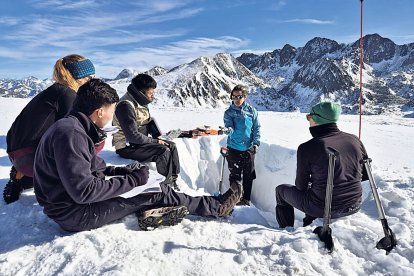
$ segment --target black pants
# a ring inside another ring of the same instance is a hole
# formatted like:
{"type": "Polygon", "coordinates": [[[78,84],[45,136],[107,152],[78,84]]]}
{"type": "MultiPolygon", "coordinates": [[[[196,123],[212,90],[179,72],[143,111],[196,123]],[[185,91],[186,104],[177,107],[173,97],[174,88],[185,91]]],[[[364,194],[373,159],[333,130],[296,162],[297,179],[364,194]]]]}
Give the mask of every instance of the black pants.
{"type": "Polygon", "coordinates": [[[117,150],[116,153],[122,157],[128,159],[132,159],[141,162],[156,162],[157,172],[169,179],[170,176],[178,176],[180,171],[180,167],[178,153],[176,146],[174,142],[168,141],[169,146],[158,144],[149,144],[128,146],[122,149],[117,150]]]}
{"type": "Polygon", "coordinates": [[[229,149],[227,159],[228,163],[229,173],[230,171],[229,180],[231,184],[234,180],[238,181],[242,180],[244,193],[243,198],[250,201],[253,180],[257,177],[256,176],[254,166],[254,162],[255,154],[248,151],[240,151],[230,148],[229,149]]]}
{"type": "Polygon", "coordinates": [[[71,214],[70,218],[60,222],[58,219],[54,219],[64,230],[77,232],[80,231],[95,229],[133,213],[161,207],[176,206],[186,206],[190,214],[207,217],[218,217],[218,211],[220,203],[217,197],[207,196],[192,197],[183,193],[177,193],[167,185],[161,184],[162,192],[149,194],[143,194],[127,199],[119,197],[110,199],[100,202],[89,204],[71,206],[71,214]]]}
{"type": "MultiPolygon", "coordinates": [[[[321,206],[312,201],[309,196],[307,191],[301,191],[296,188],[296,186],[285,184],[283,184],[276,187],[276,219],[281,229],[290,226],[294,226],[294,208],[295,208],[305,213],[305,217],[303,221],[305,226],[311,223],[316,218],[322,218],[324,214],[324,206],[321,206]]],[[[339,209],[331,209],[331,218],[334,219],[353,214],[359,211],[361,203],[361,199],[355,203],[348,206],[344,206],[339,209]]]]}

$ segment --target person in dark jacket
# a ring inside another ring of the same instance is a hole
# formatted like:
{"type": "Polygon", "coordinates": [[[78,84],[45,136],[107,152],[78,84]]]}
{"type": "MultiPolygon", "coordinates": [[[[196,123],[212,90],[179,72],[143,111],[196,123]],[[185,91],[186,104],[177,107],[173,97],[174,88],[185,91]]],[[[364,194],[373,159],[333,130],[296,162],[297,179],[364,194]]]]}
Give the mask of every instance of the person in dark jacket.
{"type": "Polygon", "coordinates": [[[304,226],[311,224],[314,219],[323,217],[325,202],[325,196],[328,171],[328,160],[327,147],[335,148],[339,153],[339,157],[335,163],[333,184],[334,182],[331,210],[331,218],[337,218],[356,213],[360,208],[362,193],[361,181],[368,179],[366,172],[361,163],[363,159],[367,158],[367,154],[363,144],[356,136],[339,130],[336,123],[341,112],[341,105],[330,102],[321,102],[311,108],[310,113],[306,116],[310,126],[309,130],[313,138],[299,146],[297,153],[297,168],[295,186],[283,184],[276,187],[276,218],[280,227],[282,228],[294,225],[294,207],[305,213],[305,217],[303,221],[304,226]]]}
{"type": "Polygon", "coordinates": [[[162,208],[160,212],[150,212],[147,218],[149,226],[168,225],[178,223],[188,212],[195,215],[218,217],[228,215],[241,196],[241,185],[235,181],[230,188],[220,199],[208,196],[193,197],[183,194],[179,194],[166,185],[161,185],[162,192],[142,194],[129,198],[123,198],[119,196],[129,191],[135,187],[145,185],[149,177],[148,166],[133,166],[119,167],[107,166],[103,159],[96,155],[95,144],[100,138],[101,129],[112,120],[115,109],[115,104],[119,99],[115,90],[101,80],[93,79],[80,87],[72,110],[68,116],[58,121],[48,129],[41,139],[36,152],[34,170],[34,189],[37,200],[42,207],[45,214],[67,231],[81,231],[97,228],[135,212],[141,213],[150,209],[162,208]],[[114,176],[107,180],[105,176],[114,176]],[[171,207],[165,210],[161,207],[171,207]],[[184,207],[170,208],[178,206],[184,207]],[[155,221],[155,225],[150,224],[155,221]]]}
{"type": "Polygon", "coordinates": [[[13,165],[10,175],[10,180],[6,186],[3,193],[3,197],[6,203],[17,201],[23,189],[33,188],[33,165],[34,155],[38,144],[42,136],[45,132],[53,123],[62,118],[69,112],[75,99],[78,88],[90,79],[95,73],[95,69],[91,61],[80,55],[73,54],[64,57],[56,61],[53,74],[54,84],[38,94],[28,103],[15,120],[7,134],[7,152],[13,165]]]}
{"type": "Polygon", "coordinates": [[[180,190],[176,182],[180,169],[179,156],[174,142],[160,139],[161,134],[154,120],[151,116],[148,106],[154,99],[155,90],[157,85],[156,81],[150,76],[146,74],[140,74],[133,78],[127,89],[127,93],[122,97],[117,105],[113,122],[113,125],[119,128],[119,131],[114,134],[112,142],[117,154],[124,158],[136,160],[140,162],[156,162],[157,171],[162,175],[166,177],[165,183],[171,185],[175,190],[180,190]]]}
{"type": "Polygon", "coordinates": [[[257,110],[246,102],[247,95],[248,91],[246,86],[241,85],[236,85],[231,92],[232,105],[224,112],[224,124],[225,126],[224,133],[228,135],[227,143],[228,153],[227,157],[230,174],[229,178],[230,182],[234,180],[242,180],[244,193],[239,205],[250,205],[251,192],[253,181],[256,177],[254,162],[255,155],[260,144],[260,123],[258,119],[258,114],[257,110]]]}

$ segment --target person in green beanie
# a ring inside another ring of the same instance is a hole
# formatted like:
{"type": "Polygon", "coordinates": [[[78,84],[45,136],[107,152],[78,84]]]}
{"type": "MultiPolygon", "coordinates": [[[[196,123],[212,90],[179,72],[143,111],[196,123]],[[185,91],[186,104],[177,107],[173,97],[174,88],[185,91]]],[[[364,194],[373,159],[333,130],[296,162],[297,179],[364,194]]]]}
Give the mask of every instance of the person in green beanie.
{"type": "Polygon", "coordinates": [[[294,226],[294,208],[304,212],[303,226],[310,225],[315,218],[322,218],[324,212],[326,184],[328,172],[328,160],[327,147],[335,148],[340,154],[336,162],[334,170],[334,184],[331,209],[331,218],[337,218],[349,215],[359,211],[362,198],[362,190],[361,181],[368,180],[367,174],[360,161],[367,157],[367,153],[361,141],[354,135],[340,131],[336,124],[341,113],[341,107],[338,103],[328,102],[321,102],[312,107],[306,117],[309,122],[312,139],[300,145],[297,151],[297,168],[295,185],[282,184],[276,187],[276,218],[280,228],[294,226]]]}

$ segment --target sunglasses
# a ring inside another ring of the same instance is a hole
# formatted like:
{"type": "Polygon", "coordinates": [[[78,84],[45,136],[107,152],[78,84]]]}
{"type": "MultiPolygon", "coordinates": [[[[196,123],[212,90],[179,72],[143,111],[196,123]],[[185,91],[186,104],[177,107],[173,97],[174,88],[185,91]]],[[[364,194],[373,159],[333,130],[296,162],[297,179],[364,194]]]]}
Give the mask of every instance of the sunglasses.
{"type": "Polygon", "coordinates": [[[233,95],[232,94],[231,99],[241,99],[245,97],[244,95],[233,95]]]}

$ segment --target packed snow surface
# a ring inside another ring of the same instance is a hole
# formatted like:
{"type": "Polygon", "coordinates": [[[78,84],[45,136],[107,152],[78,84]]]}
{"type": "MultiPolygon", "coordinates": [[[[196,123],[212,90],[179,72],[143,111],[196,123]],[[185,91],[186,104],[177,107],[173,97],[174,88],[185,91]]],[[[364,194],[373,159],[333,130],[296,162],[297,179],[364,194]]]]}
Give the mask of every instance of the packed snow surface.
{"type": "MultiPolygon", "coordinates": [[[[236,207],[231,217],[219,220],[192,216],[188,216],[177,226],[162,228],[147,232],[139,230],[135,214],[98,229],[77,233],[70,233],[62,230],[42,212],[32,190],[25,191],[20,200],[8,205],[0,200],[0,275],[274,275],[414,275],[414,152],[412,138],[414,134],[414,119],[382,116],[364,116],[362,124],[362,139],[373,162],[373,173],[388,222],[398,239],[398,246],[388,255],[374,247],[384,235],[375,204],[368,182],[364,182],[363,204],[360,213],[334,221],[331,225],[336,250],[331,255],[326,251],[323,244],[312,231],[317,226],[322,226],[322,219],[318,219],[310,226],[302,227],[303,213],[296,211],[295,228],[279,229],[275,217],[275,186],[284,183],[294,183],[296,166],[296,150],[299,144],[311,138],[304,113],[258,112],[262,127],[262,142],[256,158],[257,178],[254,183],[252,197],[253,207],[236,207]]],[[[176,139],[181,165],[179,184],[183,191],[191,195],[205,195],[217,192],[222,160],[219,153],[220,146],[226,145],[226,136],[212,136],[195,139],[176,139]]],[[[153,106],[152,113],[164,132],[178,128],[186,130],[206,125],[217,127],[222,125],[223,110],[158,109],[153,106]]],[[[0,98],[0,190],[4,189],[9,177],[10,163],[6,151],[6,134],[12,123],[29,99],[0,98]]],[[[109,138],[101,155],[109,165],[123,165],[133,162],[116,156],[109,138]]],[[[340,129],[354,134],[358,134],[358,116],[343,115],[338,124],[340,129]]],[[[224,187],[228,187],[228,173],[226,165],[224,187]]],[[[155,166],[151,164],[152,174],[156,174],[155,166]]]]}

